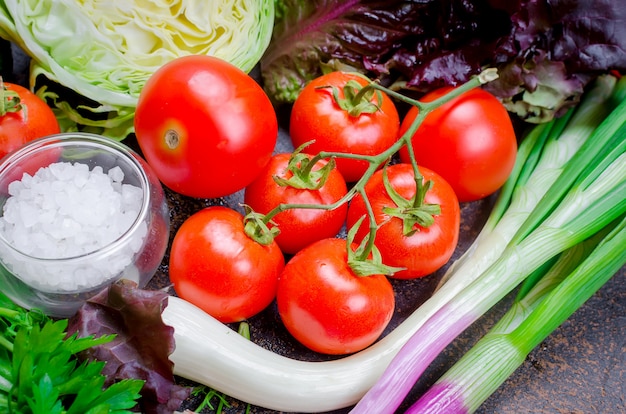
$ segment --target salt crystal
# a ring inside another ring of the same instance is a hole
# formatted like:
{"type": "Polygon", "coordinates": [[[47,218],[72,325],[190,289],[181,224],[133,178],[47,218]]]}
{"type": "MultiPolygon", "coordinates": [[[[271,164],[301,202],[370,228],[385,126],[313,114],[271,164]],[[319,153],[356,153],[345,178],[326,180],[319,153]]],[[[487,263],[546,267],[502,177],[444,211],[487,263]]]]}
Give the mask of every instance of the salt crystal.
{"type": "Polygon", "coordinates": [[[17,199],[12,197],[7,199],[4,205],[4,215],[0,219],[4,223],[8,226],[16,223],[19,219],[19,209],[12,205],[17,204],[17,199]]]}
{"type": "Polygon", "coordinates": [[[123,228],[129,228],[133,223],[137,217],[139,212],[135,211],[125,211],[120,215],[114,223],[116,227],[123,228]]]}
{"type": "Polygon", "coordinates": [[[131,185],[125,184],[121,188],[121,194],[124,205],[131,206],[137,206],[141,204],[142,192],[140,188],[131,185]]]}
{"type": "Polygon", "coordinates": [[[58,206],[55,202],[54,197],[54,193],[51,186],[45,186],[42,190],[41,196],[42,194],[41,208],[46,211],[52,211],[56,212],[58,206]]]}
{"type": "Polygon", "coordinates": [[[111,168],[107,173],[113,182],[122,182],[124,177],[124,174],[122,170],[119,166],[118,166],[111,168]]]}
{"type": "Polygon", "coordinates": [[[11,233],[12,236],[13,246],[17,249],[24,252],[24,253],[29,254],[32,252],[33,248],[32,244],[30,242],[30,234],[23,232],[13,230],[11,233]]]}
{"type": "Polygon", "coordinates": [[[27,173],[23,173],[21,180],[21,183],[23,187],[29,188],[33,179],[32,176],[27,173]]]}
{"type": "Polygon", "coordinates": [[[84,168],[80,169],[76,169],[75,174],[72,179],[73,179],[73,183],[77,188],[81,188],[82,187],[87,183],[89,175],[89,169],[87,168],[84,168]]]}
{"type": "Polygon", "coordinates": [[[62,181],[68,181],[74,178],[75,170],[76,169],[72,168],[72,163],[64,162],[50,164],[48,168],[48,172],[55,178],[62,181]]]}
{"type": "MultiPolygon", "coordinates": [[[[120,167],[114,167],[105,174],[102,167],[96,166],[90,172],[87,164],[62,162],[42,168],[34,175],[23,174],[22,179],[9,184],[9,196],[3,207],[3,215],[0,219],[0,230],[9,243],[22,252],[44,258],[77,257],[97,250],[117,239],[129,229],[136,219],[141,208],[143,194],[140,188],[123,183],[124,174],[120,167]]],[[[142,222],[142,227],[127,249],[122,249],[113,255],[90,261],[80,272],[61,264],[57,265],[20,262],[16,255],[13,262],[3,257],[8,266],[16,272],[29,278],[28,283],[44,286],[48,289],[71,290],[86,286],[98,286],[105,280],[118,274],[131,263],[135,253],[140,249],[146,236],[146,223],[142,222]]]]}
{"type": "Polygon", "coordinates": [[[18,194],[24,186],[24,185],[23,181],[15,180],[8,185],[8,194],[12,196],[18,194]]]}
{"type": "Polygon", "coordinates": [[[25,203],[21,203],[20,207],[19,205],[20,218],[25,228],[29,228],[33,227],[37,222],[38,209],[31,204],[25,203]]]}
{"type": "Polygon", "coordinates": [[[37,220],[40,225],[48,225],[53,224],[55,220],[57,215],[57,209],[50,208],[46,205],[45,201],[42,205],[42,209],[37,215],[37,220]]]}
{"type": "Polygon", "coordinates": [[[33,196],[32,188],[24,188],[18,193],[19,195],[21,200],[32,200],[33,196]]]}

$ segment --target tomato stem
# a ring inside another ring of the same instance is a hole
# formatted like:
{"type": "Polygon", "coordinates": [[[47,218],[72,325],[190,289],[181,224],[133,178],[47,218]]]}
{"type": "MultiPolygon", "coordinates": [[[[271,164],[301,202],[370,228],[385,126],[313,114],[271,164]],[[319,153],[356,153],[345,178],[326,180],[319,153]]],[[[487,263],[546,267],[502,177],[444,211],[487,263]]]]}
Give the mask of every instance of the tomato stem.
{"type": "Polygon", "coordinates": [[[178,132],[172,129],[168,129],[165,134],[164,137],[165,142],[168,148],[172,149],[176,149],[179,145],[180,141],[180,138],[178,132]]]}
{"type": "Polygon", "coordinates": [[[322,167],[317,170],[313,170],[314,166],[323,159],[319,157],[311,157],[310,155],[302,153],[302,150],[313,142],[311,141],[302,145],[295,150],[288,161],[287,171],[291,173],[291,177],[285,178],[277,176],[273,176],[273,180],[280,186],[289,186],[298,189],[318,190],[325,184],[328,179],[331,172],[335,167],[335,159],[331,158],[322,167]]]}
{"type": "Polygon", "coordinates": [[[18,93],[12,90],[9,90],[5,85],[1,76],[0,79],[0,116],[4,116],[10,112],[18,112],[22,110],[22,107],[20,97],[18,93]]]}
{"type": "MultiPolygon", "coordinates": [[[[361,88],[354,94],[355,89],[348,93],[354,98],[367,93],[371,93],[372,89],[383,91],[393,98],[410,104],[418,108],[418,114],[407,130],[402,134],[394,144],[384,151],[376,155],[365,155],[337,152],[327,152],[323,151],[314,156],[305,168],[311,168],[318,161],[322,159],[334,159],[338,158],[363,160],[369,163],[368,167],[363,175],[350,189],[345,196],[334,203],[325,205],[319,204],[280,204],[270,211],[261,220],[266,226],[276,214],[289,209],[311,209],[332,210],[349,201],[358,193],[362,196],[366,206],[369,219],[370,232],[366,242],[359,248],[359,254],[352,260],[356,262],[363,261],[375,250],[374,240],[377,229],[373,211],[364,189],[366,183],[382,164],[388,162],[403,146],[407,147],[416,183],[416,196],[411,200],[404,200],[411,203],[405,210],[415,216],[404,225],[408,233],[416,231],[413,227],[416,223],[425,227],[433,218],[433,214],[440,214],[440,205],[424,204],[424,198],[433,183],[423,183],[423,177],[418,167],[411,139],[428,114],[434,110],[464,93],[481,85],[496,79],[498,75],[496,68],[490,68],[463,84],[451,90],[444,95],[430,102],[424,102],[410,98],[387,88],[376,82],[372,82],[361,88]]],[[[355,256],[352,252],[348,242],[349,255],[355,256]]],[[[338,95],[338,90],[334,88],[333,93],[338,95]]],[[[347,85],[343,92],[349,89],[347,85]]],[[[354,89],[354,84],[349,87],[354,89]]]]}
{"type": "Polygon", "coordinates": [[[361,253],[356,259],[360,261],[365,261],[369,255],[374,246],[375,239],[378,227],[375,219],[375,215],[370,201],[365,192],[364,189],[360,189],[359,193],[363,199],[364,203],[367,213],[369,225],[369,232],[368,237],[364,238],[365,246],[363,246],[361,253]]]}
{"type": "Polygon", "coordinates": [[[370,232],[361,242],[355,250],[353,250],[353,244],[357,232],[365,218],[365,214],[349,229],[346,240],[347,257],[348,257],[347,263],[355,275],[363,277],[374,275],[392,275],[398,271],[405,269],[403,268],[393,267],[385,265],[382,261],[382,257],[374,242],[375,233],[378,227],[373,219],[373,211],[370,205],[368,211],[370,226],[370,232]]]}

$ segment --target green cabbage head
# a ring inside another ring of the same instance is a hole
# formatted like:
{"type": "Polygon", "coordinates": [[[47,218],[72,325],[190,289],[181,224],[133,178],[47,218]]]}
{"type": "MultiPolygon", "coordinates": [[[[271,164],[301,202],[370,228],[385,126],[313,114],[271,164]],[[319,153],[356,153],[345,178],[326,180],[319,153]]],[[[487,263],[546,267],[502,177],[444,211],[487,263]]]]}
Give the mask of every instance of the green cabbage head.
{"type": "Polygon", "coordinates": [[[49,0],[0,0],[0,36],[19,46],[31,59],[30,87],[52,105],[64,131],[79,130],[100,133],[120,141],[133,132],[134,111],[139,94],[146,81],[156,69],[177,57],[192,54],[210,55],[224,59],[248,73],[257,64],[268,45],[272,34],[274,15],[273,0],[49,0]]]}

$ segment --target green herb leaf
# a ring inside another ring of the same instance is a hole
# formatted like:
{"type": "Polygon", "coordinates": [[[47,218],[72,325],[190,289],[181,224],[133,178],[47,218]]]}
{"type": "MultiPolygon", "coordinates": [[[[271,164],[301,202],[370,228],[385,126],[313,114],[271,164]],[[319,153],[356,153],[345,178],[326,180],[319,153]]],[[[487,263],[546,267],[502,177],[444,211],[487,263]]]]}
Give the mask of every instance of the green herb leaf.
{"type": "Polygon", "coordinates": [[[106,377],[102,372],[105,362],[93,361],[78,362],[77,353],[112,340],[115,335],[105,335],[98,338],[91,337],[79,338],[75,335],[67,336],[68,319],[54,321],[36,310],[28,311],[10,302],[4,295],[0,294],[0,405],[7,407],[7,412],[41,414],[131,413],[130,409],[136,406],[144,381],[140,380],[126,380],[118,382],[106,388],[105,383],[106,377]]]}

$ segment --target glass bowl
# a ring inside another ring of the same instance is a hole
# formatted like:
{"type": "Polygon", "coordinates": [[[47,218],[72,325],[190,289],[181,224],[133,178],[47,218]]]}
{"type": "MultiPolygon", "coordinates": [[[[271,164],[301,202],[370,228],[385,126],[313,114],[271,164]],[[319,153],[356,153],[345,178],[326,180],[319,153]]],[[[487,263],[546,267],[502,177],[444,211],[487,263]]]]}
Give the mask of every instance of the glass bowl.
{"type": "Polygon", "coordinates": [[[153,277],[164,256],[168,243],[170,226],[168,206],[160,182],[145,160],[124,144],[98,135],[85,133],[61,133],[36,140],[5,156],[0,162],[0,289],[17,304],[26,308],[36,308],[53,317],[71,317],[82,303],[119,279],[132,279],[141,289],[153,277]]]}

